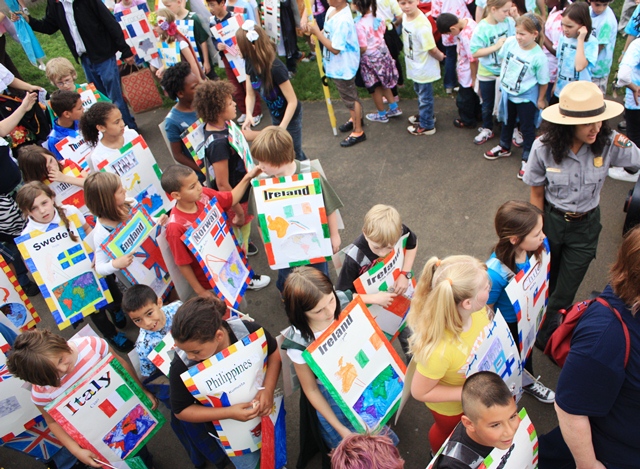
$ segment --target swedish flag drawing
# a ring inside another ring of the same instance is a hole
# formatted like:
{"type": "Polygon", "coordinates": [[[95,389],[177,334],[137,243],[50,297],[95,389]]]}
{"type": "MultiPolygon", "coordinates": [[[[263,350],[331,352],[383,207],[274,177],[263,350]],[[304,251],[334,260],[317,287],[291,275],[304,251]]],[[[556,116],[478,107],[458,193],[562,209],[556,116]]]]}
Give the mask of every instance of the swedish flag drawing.
{"type": "Polygon", "coordinates": [[[78,263],[86,259],[86,255],[80,244],[62,252],[58,255],[58,259],[63,269],[67,269],[73,265],[78,263]]]}

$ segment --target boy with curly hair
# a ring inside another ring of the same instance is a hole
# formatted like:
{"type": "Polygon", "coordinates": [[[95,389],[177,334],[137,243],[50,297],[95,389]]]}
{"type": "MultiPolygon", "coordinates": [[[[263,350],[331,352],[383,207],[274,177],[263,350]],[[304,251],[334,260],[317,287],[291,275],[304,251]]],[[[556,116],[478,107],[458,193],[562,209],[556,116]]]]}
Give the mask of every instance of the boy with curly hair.
{"type": "MultiPolygon", "coordinates": [[[[244,179],[247,173],[243,158],[238,153],[230,144],[227,122],[236,118],[236,104],[233,99],[234,86],[226,81],[208,81],[200,85],[196,91],[194,105],[197,115],[205,124],[204,130],[205,164],[207,171],[208,185],[213,189],[219,191],[230,191],[244,179]]],[[[257,254],[258,250],[255,246],[249,247],[250,224],[253,217],[248,214],[248,204],[250,189],[247,188],[241,198],[240,203],[233,206],[227,213],[230,219],[237,228],[235,233],[244,250],[249,255],[257,254]]],[[[267,276],[255,275],[249,288],[256,290],[266,287],[270,280],[267,276]]]]}

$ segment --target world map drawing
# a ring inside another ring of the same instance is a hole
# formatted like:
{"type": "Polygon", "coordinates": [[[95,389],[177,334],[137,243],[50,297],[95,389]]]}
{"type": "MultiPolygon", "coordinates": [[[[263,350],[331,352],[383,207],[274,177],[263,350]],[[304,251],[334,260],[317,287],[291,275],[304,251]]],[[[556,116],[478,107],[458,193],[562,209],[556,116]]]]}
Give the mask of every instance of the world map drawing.
{"type": "Polygon", "coordinates": [[[142,442],[149,432],[157,423],[153,417],[139,404],[133,408],[133,410],[124,417],[103,439],[104,443],[108,445],[120,459],[124,459],[136,448],[138,444],[142,442]]]}
{"type": "Polygon", "coordinates": [[[77,312],[89,305],[102,298],[101,292],[93,272],[86,272],[78,276],[61,284],[53,289],[53,294],[58,301],[61,311],[65,318],[69,318],[77,312]]]}
{"type": "Polygon", "coordinates": [[[379,425],[380,421],[402,392],[403,388],[403,383],[399,376],[392,366],[388,365],[365,389],[352,408],[362,418],[369,428],[375,428],[379,425]]]}
{"type": "Polygon", "coordinates": [[[292,258],[308,258],[321,257],[321,244],[316,232],[312,231],[307,227],[299,222],[294,220],[288,221],[285,218],[277,216],[274,218],[268,215],[267,222],[269,230],[275,231],[277,238],[281,239],[286,238],[281,245],[284,251],[292,258]]]}
{"type": "Polygon", "coordinates": [[[0,309],[11,322],[15,327],[20,328],[24,326],[28,316],[28,312],[25,306],[21,304],[17,303],[4,303],[0,308],[0,309]]]}
{"type": "Polygon", "coordinates": [[[247,269],[235,248],[226,261],[208,254],[205,258],[210,272],[214,281],[219,288],[222,286],[230,293],[230,298],[235,298],[243,287],[247,274],[247,269]],[[221,263],[223,264],[218,273],[216,273],[216,263],[221,263]],[[224,282],[224,285],[219,284],[224,282]]]}

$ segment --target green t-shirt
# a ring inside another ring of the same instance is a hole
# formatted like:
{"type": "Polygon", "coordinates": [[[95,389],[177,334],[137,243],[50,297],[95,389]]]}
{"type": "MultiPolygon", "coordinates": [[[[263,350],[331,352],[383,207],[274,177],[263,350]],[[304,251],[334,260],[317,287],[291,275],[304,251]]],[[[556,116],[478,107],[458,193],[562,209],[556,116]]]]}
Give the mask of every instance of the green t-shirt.
{"type": "MultiPolygon", "coordinates": [[[[515,23],[513,19],[509,17],[504,21],[495,25],[490,24],[484,19],[478,23],[471,38],[470,47],[472,54],[481,49],[493,46],[501,37],[507,38],[515,35],[515,23]]],[[[500,50],[478,59],[479,63],[478,76],[496,77],[500,75],[502,61],[499,55],[500,50]]]]}

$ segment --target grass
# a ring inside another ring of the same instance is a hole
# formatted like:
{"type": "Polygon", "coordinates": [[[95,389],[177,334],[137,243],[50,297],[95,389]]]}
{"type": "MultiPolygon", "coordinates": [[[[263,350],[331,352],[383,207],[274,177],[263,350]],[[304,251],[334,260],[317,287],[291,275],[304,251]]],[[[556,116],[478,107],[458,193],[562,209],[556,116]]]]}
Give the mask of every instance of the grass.
{"type": "MultiPolygon", "coordinates": [[[[292,84],[299,99],[303,101],[315,101],[324,99],[317,63],[313,61],[299,63],[297,75],[292,79],[292,84]]],[[[55,90],[54,86],[49,83],[43,71],[31,65],[20,45],[10,38],[7,42],[7,51],[26,82],[40,86],[51,92],[55,90]]],[[[48,59],[62,56],[68,58],[75,66],[78,76],[78,83],[87,81],[82,68],[73,58],[67,46],[61,33],[57,32],[53,35],[49,36],[36,33],[48,59]]],[[[614,61],[609,81],[612,82],[618,67],[618,59],[624,46],[625,39],[622,35],[618,35],[614,56],[614,61]]],[[[29,5],[32,17],[41,18],[45,15],[46,2],[40,1],[29,5]]],[[[404,88],[399,89],[400,98],[405,99],[416,99],[411,80],[406,79],[404,88]]],[[[434,95],[442,97],[447,96],[444,91],[441,79],[434,84],[434,95]]],[[[299,38],[298,43],[301,50],[309,55],[309,47],[305,38],[299,38]]],[[[624,0],[615,0],[611,5],[618,16],[624,0]]],[[[331,81],[329,85],[332,99],[337,100],[339,96],[331,81]]],[[[359,89],[360,97],[369,97],[365,89],[359,89]]],[[[217,68],[218,76],[225,77],[224,69],[217,68]]],[[[173,103],[165,97],[165,106],[170,107],[173,103]]]]}

